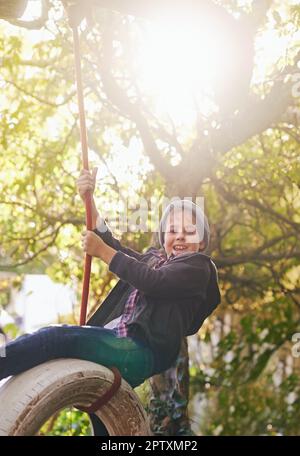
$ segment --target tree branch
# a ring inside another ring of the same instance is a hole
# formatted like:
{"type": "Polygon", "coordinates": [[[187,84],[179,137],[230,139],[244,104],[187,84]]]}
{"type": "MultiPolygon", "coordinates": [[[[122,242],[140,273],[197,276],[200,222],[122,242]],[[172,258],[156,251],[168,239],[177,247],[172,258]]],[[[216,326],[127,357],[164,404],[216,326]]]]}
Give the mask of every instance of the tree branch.
{"type": "Polygon", "coordinates": [[[59,227],[55,229],[51,235],[52,236],[50,240],[46,243],[36,252],[30,256],[23,260],[12,264],[0,264],[0,270],[4,268],[6,270],[10,270],[29,263],[39,256],[42,253],[46,251],[54,244],[59,233],[59,231],[62,225],[59,226],[59,227]]]}
{"type": "Polygon", "coordinates": [[[225,124],[218,130],[214,130],[212,134],[213,152],[222,154],[237,146],[242,144],[252,137],[261,133],[279,121],[286,110],[293,100],[291,83],[277,83],[266,98],[262,100],[252,97],[244,108],[236,117],[225,124]]]}
{"type": "Polygon", "coordinates": [[[272,262],[284,259],[300,259],[300,250],[295,250],[289,253],[285,253],[263,254],[256,256],[254,252],[246,253],[243,255],[231,257],[219,257],[215,256],[214,259],[216,263],[219,267],[231,266],[246,263],[255,263],[257,264],[263,262],[272,262]]]}
{"type": "Polygon", "coordinates": [[[71,92],[63,101],[59,103],[55,103],[48,100],[46,100],[32,93],[21,87],[13,81],[5,79],[4,78],[4,82],[14,87],[19,91],[30,97],[34,99],[40,103],[48,106],[56,108],[64,105],[69,101],[76,95],[76,91],[71,92]]]}
{"type": "Polygon", "coordinates": [[[43,27],[48,19],[48,15],[50,8],[50,1],[48,0],[42,0],[42,9],[40,18],[30,21],[25,21],[18,19],[11,19],[7,18],[6,20],[13,25],[23,28],[31,30],[39,29],[43,27]]]}
{"type": "Polygon", "coordinates": [[[135,123],[140,135],[146,152],[152,162],[158,171],[164,176],[166,180],[172,180],[175,176],[173,167],[169,163],[160,153],[157,147],[147,122],[143,116],[139,108],[138,103],[132,103],[125,92],[115,81],[111,73],[111,62],[113,53],[111,31],[107,29],[106,33],[104,35],[104,42],[103,46],[104,50],[103,62],[99,61],[99,57],[96,54],[102,77],[103,86],[106,93],[111,102],[117,106],[122,114],[123,113],[135,123]]]}
{"type": "MultiPolygon", "coordinates": [[[[150,20],[165,19],[169,20],[174,17],[183,21],[192,19],[202,17],[204,22],[207,17],[213,18],[220,23],[225,21],[229,23],[234,20],[233,16],[224,8],[218,5],[211,0],[155,0],[125,0],[90,0],[90,3],[102,7],[117,11],[123,14],[132,15],[150,20]]],[[[86,6],[86,0],[82,3],[86,6]]]]}

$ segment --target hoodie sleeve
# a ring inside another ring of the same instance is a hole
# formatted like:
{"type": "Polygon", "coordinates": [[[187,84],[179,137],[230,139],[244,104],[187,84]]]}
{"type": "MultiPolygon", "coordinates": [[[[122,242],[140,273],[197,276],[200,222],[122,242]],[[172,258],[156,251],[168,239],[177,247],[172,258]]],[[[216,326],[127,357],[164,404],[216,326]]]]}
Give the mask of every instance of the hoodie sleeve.
{"type": "Polygon", "coordinates": [[[109,266],[109,270],[114,273],[121,279],[131,284],[131,285],[147,295],[164,298],[180,298],[200,295],[205,296],[210,277],[210,270],[209,263],[206,258],[196,255],[186,258],[181,261],[170,262],[158,269],[153,269],[145,263],[141,262],[119,250],[112,259],[109,266]]]}
{"type": "Polygon", "coordinates": [[[96,229],[93,230],[106,244],[118,251],[121,251],[131,257],[135,258],[139,260],[145,255],[141,253],[129,248],[123,246],[120,242],[120,241],[113,237],[112,233],[109,228],[104,219],[100,218],[98,218],[96,226],[96,229]]]}

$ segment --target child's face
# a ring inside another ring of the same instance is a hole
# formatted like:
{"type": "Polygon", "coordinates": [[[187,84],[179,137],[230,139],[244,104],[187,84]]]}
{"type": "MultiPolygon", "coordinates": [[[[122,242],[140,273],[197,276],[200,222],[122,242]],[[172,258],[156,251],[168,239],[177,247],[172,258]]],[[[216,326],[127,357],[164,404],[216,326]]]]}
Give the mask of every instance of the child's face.
{"type": "Polygon", "coordinates": [[[197,252],[204,249],[205,245],[204,241],[199,242],[199,235],[196,229],[195,223],[196,221],[195,215],[191,211],[178,209],[170,213],[166,221],[166,226],[164,236],[164,247],[168,258],[172,253],[176,256],[188,252],[197,252]]]}

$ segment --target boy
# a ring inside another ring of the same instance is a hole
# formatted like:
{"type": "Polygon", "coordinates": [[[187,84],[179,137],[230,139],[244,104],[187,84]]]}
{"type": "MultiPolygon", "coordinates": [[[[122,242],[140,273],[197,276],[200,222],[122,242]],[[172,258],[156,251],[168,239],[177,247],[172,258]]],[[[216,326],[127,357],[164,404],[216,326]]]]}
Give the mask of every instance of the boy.
{"type": "MultiPolygon", "coordinates": [[[[209,226],[207,220],[200,207],[187,200],[174,201],[165,210],[160,221],[159,239],[162,250],[151,247],[144,255],[123,246],[113,237],[106,224],[100,217],[92,198],[94,231],[83,233],[83,248],[89,254],[100,258],[109,265],[109,269],[121,279],[113,290],[89,321],[89,325],[103,325],[115,330],[118,337],[128,336],[148,346],[154,355],[153,375],[169,368],[175,361],[179,353],[182,337],[196,333],[206,318],[220,302],[220,296],[216,268],[210,257],[204,254],[207,250],[209,242],[209,226]]],[[[77,182],[80,196],[84,200],[86,191],[94,192],[96,173],[95,168],[92,174],[83,170],[77,182]]]]}
{"type": "MultiPolygon", "coordinates": [[[[107,366],[116,366],[125,380],[134,388],[146,379],[171,367],[179,354],[182,337],[196,333],[205,319],[220,302],[216,268],[208,255],[204,254],[209,244],[209,226],[201,209],[192,202],[184,200],[173,202],[165,210],[160,223],[159,239],[162,249],[158,250],[153,247],[143,254],[122,246],[120,242],[112,236],[104,220],[100,218],[92,197],[93,215],[93,231],[84,232],[82,243],[85,252],[100,259],[108,264],[110,271],[114,272],[120,279],[99,308],[85,326],[56,325],[40,329],[32,334],[22,336],[6,345],[6,358],[0,358],[0,379],[11,375],[15,375],[51,359],[60,358],[77,358],[91,361],[107,366]]],[[[92,174],[83,170],[77,182],[80,197],[84,199],[86,191],[94,192],[96,173],[94,169],[92,174]]]]}

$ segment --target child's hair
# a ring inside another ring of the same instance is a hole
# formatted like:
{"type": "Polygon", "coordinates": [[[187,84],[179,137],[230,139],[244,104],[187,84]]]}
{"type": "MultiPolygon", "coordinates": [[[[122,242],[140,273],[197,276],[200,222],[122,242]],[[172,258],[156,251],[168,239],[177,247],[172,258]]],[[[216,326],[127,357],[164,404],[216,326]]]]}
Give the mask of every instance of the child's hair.
{"type": "Polygon", "coordinates": [[[196,224],[197,230],[199,234],[203,233],[203,239],[205,246],[202,252],[204,253],[208,250],[210,235],[210,230],[207,218],[204,213],[200,206],[196,204],[189,200],[174,200],[167,206],[162,215],[159,226],[159,232],[158,234],[159,238],[159,242],[162,248],[164,247],[164,236],[167,218],[169,214],[173,212],[177,209],[190,211],[195,214],[196,220],[196,224]]]}

